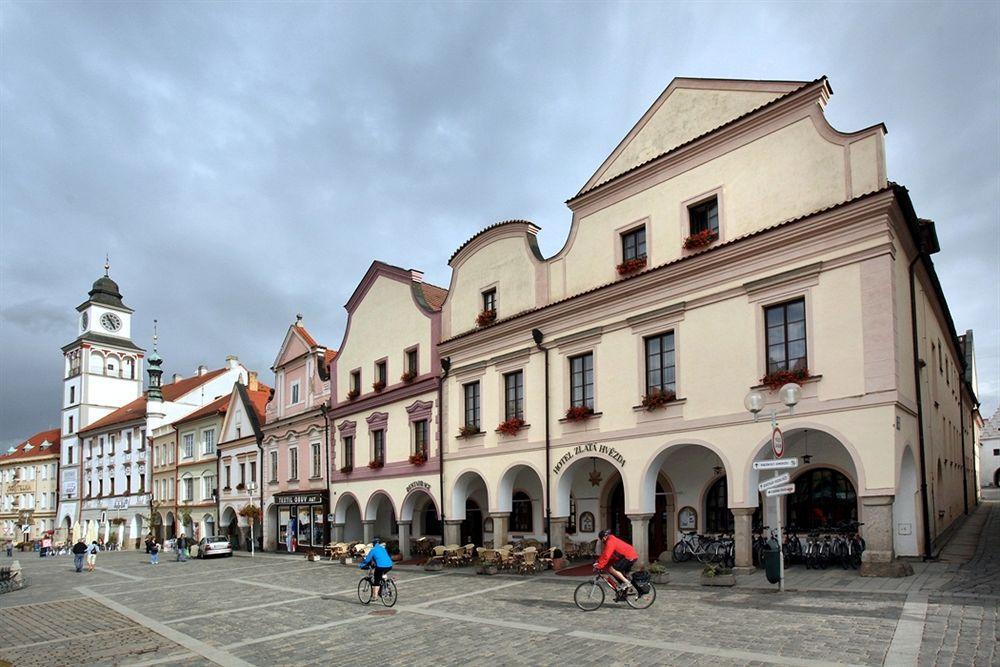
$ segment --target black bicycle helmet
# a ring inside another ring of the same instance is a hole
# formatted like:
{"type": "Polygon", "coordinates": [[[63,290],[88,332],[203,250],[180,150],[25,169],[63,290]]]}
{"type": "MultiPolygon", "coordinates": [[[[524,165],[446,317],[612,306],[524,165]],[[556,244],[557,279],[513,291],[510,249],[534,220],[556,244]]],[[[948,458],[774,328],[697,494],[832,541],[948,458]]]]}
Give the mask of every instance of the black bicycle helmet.
{"type": "Polygon", "coordinates": [[[610,534],[611,536],[611,531],[608,529],[603,529],[598,533],[598,537],[601,539],[606,539],[610,534]]]}
{"type": "Polygon", "coordinates": [[[372,543],[374,545],[380,544],[382,541],[380,537],[377,536],[373,538],[372,543]]]}

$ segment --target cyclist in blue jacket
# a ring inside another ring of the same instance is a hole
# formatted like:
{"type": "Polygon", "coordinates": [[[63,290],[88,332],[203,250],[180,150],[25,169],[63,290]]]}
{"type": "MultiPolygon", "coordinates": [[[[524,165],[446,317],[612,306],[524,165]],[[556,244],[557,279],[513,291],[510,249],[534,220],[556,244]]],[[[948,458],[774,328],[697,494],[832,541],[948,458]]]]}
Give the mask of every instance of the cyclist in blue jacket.
{"type": "Polygon", "coordinates": [[[373,582],[373,594],[374,598],[379,598],[381,586],[384,575],[392,569],[393,563],[391,558],[379,537],[373,539],[373,546],[359,566],[360,569],[364,569],[370,566],[374,567],[373,582]]]}

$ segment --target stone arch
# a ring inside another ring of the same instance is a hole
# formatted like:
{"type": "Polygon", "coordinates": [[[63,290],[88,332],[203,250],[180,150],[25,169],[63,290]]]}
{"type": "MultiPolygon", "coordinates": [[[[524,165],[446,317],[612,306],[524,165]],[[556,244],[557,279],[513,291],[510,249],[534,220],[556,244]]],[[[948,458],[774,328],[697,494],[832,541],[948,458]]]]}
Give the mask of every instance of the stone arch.
{"type": "Polygon", "coordinates": [[[496,506],[490,511],[505,512],[510,512],[512,507],[512,498],[515,490],[524,490],[531,496],[537,496],[537,501],[541,503],[542,511],[544,516],[545,498],[544,476],[533,464],[523,461],[519,461],[508,465],[500,476],[493,502],[496,506]],[[539,489],[529,488],[533,486],[536,480],[539,489]]]}
{"type": "Polygon", "coordinates": [[[894,544],[894,549],[897,554],[903,556],[919,556],[918,535],[918,524],[920,514],[918,510],[919,492],[918,473],[912,449],[908,443],[904,448],[899,467],[899,476],[893,502],[894,544]]]}
{"type": "Polygon", "coordinates": [[[466,503],[472,495],[481,492],[484,497],[480,507],[489,507],[489,490],[483,474],[477,470],[467,469],[458,475],[453,485],[451,497],[452,503],[452,509],[449,520],[464,520],[466,516],[466,503]]]}
{"type": "Polygon", "coordinates": [[[398,516],[395,505],[390,494],[382,488],[371,493],[366,504],[364,515],[366,521],[372,521],[376,520],[377,515],[379,508],[380,499],[384,499],[388,504],[393,516],[398,516]]]}
{"type": "Polygon", "coordinates": [[[606,454],[595,451],[589,451],[582,453],[559,471],[555,484],[555,492],[552,501],[552,515],[558,517],[567,516],[569,511],[569,497],[574,481],[574,472],[578,471],[587,465],[592,465],[592,459],[598,459],[608,464],[617,473],[621,475],[624,486],[625,502],[627,507],[631,507],[633,502],[632,491],[619,461],[606,454]]]}
{"type": "MultiPolygon", "coordinates": [[[[682,493],[682,478],[687,479],[694,476],[691,489],[683,489],[685,494],[697,500],[698,508],[702,506],[703,494],[708,487],[700,481],[726,474],[732,478],[733,464],[722,450],[712,443],[697,439],[686,439],[667,442],[656,449],[644,467],[640,480],[640,491],[637,505],[629,502],[628,506],[637,509],[642,513],[651,513],[655,511],[655,486],[664,467],[669,459],[679,457],[684,460],[678,463],[691,470],[685,474],[670,475],[670,479],[676,493],[682,493]],[[709,457],[699,454],[699,450],[707,450],[715,456],[709,457]],[[720,467],[721,471],[715,471],[715,467],[720,467]]],[[[695,504],[690,500],[683,502],[678,500],[675,504],[679,507],[695,504]]],[[[732,503],[732,489],[730,488],[730,503],[732,503]]]]}
{"type": "Polygon", "coordinates": [[[359,515],[361,504],[357,497],[353,492],[348,491],[341,493],[335,505],[334,516],[334,522],[340,524],[345,523],[347,508],[353,503],[359,510],[359,515]]]}
{"type": "Polygon", "coordinates": [[[419,505],[423,506],[428,502],[433,506],[439,519],[440,517],[440,509],[436,500],[430,490],[421,487],[417,487],[408,492],[401,503],[399,521],[407,522],[413,520],[415,508],[419,505]]]}

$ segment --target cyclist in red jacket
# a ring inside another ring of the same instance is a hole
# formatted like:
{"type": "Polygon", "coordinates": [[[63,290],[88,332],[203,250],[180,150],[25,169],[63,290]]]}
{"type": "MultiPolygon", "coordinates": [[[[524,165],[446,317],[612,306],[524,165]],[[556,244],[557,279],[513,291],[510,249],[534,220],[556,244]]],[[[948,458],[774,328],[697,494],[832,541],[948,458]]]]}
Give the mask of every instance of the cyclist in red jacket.
{"type": "Polygon", "coordinates": [[[634,548],[628,543],[612,535],[610,530],[605,529],[599,532],[598,538],[603,544],[602,553],[594,565],[595,570],[606,570],[621,582],[618,591],[624,591],[629,588],[630,582],[627,575],[638,560],[638,556],[634,548]]]}

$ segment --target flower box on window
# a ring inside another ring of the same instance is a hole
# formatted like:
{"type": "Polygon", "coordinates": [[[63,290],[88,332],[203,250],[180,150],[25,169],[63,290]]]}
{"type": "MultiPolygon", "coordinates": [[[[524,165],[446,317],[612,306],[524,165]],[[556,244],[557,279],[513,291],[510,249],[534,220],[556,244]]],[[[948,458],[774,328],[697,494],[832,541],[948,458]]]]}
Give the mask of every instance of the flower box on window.
{"type": "Polygon", "coordinates": [[[357,389],[352,389],[347,392],[347,397],[349,400],[353,400],[357,398],[360,394],[360,391],[357,389]]]}
{"type": "Polygon", "coordinates": [[[417,374],[416,372],[411,370],[404,373],[400,376],[400,380],[405,383],[410,383],[416,378],[417,374]]]}
{"type": "Polygon", "coordinates": [[[711,230],[702,230],[702,231],[692,234],[684,240],[684,248],[690,250],[705,247],[709,245],[718,239],[718,233],[711,230]]]}
{"type": "Polygon", "coordinates": [[[478,426],[469,425],[465,425],[459,428],[459,437],[466,437],[479,434],[481,431],[478,426]]]}
{"type": "Polygon", "coordinates": [[[340,468],[340,472],[344,474],[347,474],[353,471],[353,465],[347,464],[349,465],[345,465],[340,468]]]}
{"type": "Polygon", "coordinates": [[[566,421],[584,421],[592,417],[594,413],[593,408],[588,406],[573,406],[568,409],[565,414],[566,421]]]}
{"type": "Polygon", "coordinates": [[[497,317],[496,309],[488,309],[480,312],[476,319],[476,325],[479,327],[484,327],[494,323],[497,317]]]}
{"type": "Polygon", "coordinates": [[[807,368],[801,368],[793,370],[783,370],[775,371],[766,375],[760,379],[760,383],[772,391],[776,391],[784,385],[788,383],[801,383],[809,379],[811,376],[807,368]]]}
{"type": "Polygon", "coordinates": [[[238,485],[237,483],[236,490],[239,491],[244,491],[246,487],[245,488],[245,484],[241,483],[239,483],[238,485]]]}
{"type": "Polygon", "coordinates": [[[636,272],[646,267],[647,263],[647,258],[644,256],[626,260],[618,265],[616,269],[619,275],[622,276],[628,275],[636,272]]]}
{"type": "Polygon", "coordinates": [[[652,411],[664,406],[676,399],[675,391],[654,389],[645,395],[642,400],[642,406],[647,410],[652,411]]]}
{"type": "Polygon", "coordinates": [[[384,467],[384,461],[378,461],[374,460],[369,462],[368,467],[371,469],[380,469],[384,467]]]}
{"type": "Polygon", "coordinates": [[[414,453],[409,458],[409,462],[414,465],[421,465],[425,464],[427,460],[426,456],[422,453],[414,453]]]}
{"type": "Polygon", "coordinates": [[[495,431],[507,436],[514,436],[525,426],[525,422],[523,419],[515,417],[500,423],[495,431]]]}
{"type": "Polygon", "coordinates": [[[377,381],[372,383],[372,389],[376,392],[380,392],[384,390],[386,383],[382,381],[377,381]]]}

